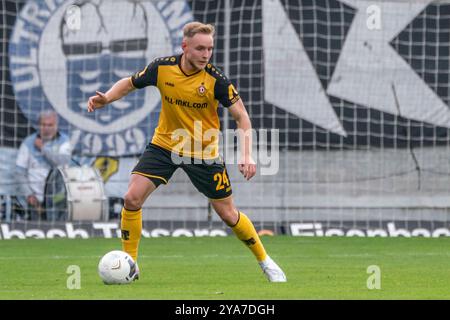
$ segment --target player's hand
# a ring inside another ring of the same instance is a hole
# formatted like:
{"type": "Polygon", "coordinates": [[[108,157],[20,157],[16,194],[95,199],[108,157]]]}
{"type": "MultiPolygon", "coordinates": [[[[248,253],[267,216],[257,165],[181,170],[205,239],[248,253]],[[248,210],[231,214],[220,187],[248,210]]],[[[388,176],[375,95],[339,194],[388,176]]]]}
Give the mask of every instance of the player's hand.
{"type": "Polygon", "coordinates": [[[43,142],[41,138],[40,137],[36,137],[36,138],[34,142],[35,147],[39,150],[41,150],[43,146],[43,142]]]}
{"type": "Polygon", "coordinates": [[[238,165],[239,170],[247,180],[250,180],[256,173],[256,164],[252,157],[250,156],[244,156],[238,165]]]}
{"type": "Polygon", "coordinates": [[[97,91],[95,96],[91,96],[88,101],[88,112],[92,112],[96,109],[97,109],[104,107],[107,103],[108,105],[108,100],[105,93],[104,93],[97,91]]]}

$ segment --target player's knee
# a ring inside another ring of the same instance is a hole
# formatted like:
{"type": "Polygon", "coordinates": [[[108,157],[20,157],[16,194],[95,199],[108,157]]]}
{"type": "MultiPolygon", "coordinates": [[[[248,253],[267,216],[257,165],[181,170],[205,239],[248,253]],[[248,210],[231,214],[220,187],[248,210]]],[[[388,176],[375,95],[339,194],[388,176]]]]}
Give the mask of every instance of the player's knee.
{"type": "Polygon", "coordinates": [[[131,210],[139,210],[142,206],[143,202],[141,198],[132,193],[128,192],[127,192],[124,197],[124,205],[126,209],[131,210]]]}

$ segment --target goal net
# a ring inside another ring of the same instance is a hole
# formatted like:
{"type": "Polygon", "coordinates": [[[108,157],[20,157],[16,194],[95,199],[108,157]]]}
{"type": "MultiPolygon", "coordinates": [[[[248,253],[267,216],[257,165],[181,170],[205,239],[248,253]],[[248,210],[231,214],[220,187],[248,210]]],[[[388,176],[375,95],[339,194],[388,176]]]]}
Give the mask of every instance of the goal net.
{"type": "MultiPolygon", "coordinates": [[[[279,233],[327,235],[450,235],[448,227],[450,201],[449,95],[450,37],[450,2],[428,0],[397,1],[341,0],[272,0],[114,1],[113,5],[106,1],[0,0],[2,23],[1,54],[2,64],[0,129],[2,192],[6,196],[12,194],[15,183],[11,168],[14,164],[14,156],[25,137],[36,130],[39,110],[55,109],[60,117],[60,130],[69,135],[74,146],[74,158],[78,164],[93,166],[100,170],[108,198],[120,198],[126,190],[130,171],[152,135],[157,124],[161,97],[156,89],[139,90],[94,115],[87,114],[84,103],[96,90],[105,91],[117,80],[139,71],[154,58],[181,53],[182,25],[194,20],[215,24],[216,30],[215,47],[212,62],[227,74],[238,90],[248,111],[256,134],[258,145],[254,152],[259,168],[257,176],[249,182],[243,179],[234,163],[228,163],[236,206],[256,222],[257,229],[273,228],[279,233]]],[[[196,191],[185,174],[179,169],[169,184],[158,189],[144,205],[144,219],[160,227],[169,220],[171,228],[221,222],[211,211],[207,199],[196,191]]],[[[219,108],[222,129],[226,137],[237,126],[228,111],[219,108]]],[[[109,219],[116,219],[118,213],[111,208],[120,207],[111,203],[109,219]]],[[[222,151],[231,155],[236,150],[227,143],[222,151]]]]}

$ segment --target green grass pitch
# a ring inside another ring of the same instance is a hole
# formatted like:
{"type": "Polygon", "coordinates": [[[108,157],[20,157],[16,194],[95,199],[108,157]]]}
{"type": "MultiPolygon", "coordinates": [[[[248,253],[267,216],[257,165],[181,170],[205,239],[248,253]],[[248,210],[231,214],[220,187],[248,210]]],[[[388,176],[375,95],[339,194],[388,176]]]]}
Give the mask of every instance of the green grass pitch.
{"type": "Polygon", "coordinates": [[[139,263],[142,278],[130,285],[108,286],[103,284],[97,274],[97,265],[101,256],[108,251],[120,248],[120,239],[104,239],[0,240],[0,299],[125,299],[216,300],[239,299],[247,300],[288,299],[450,299],[450,238],[320,238],[280,236],[274,237],[264,236],[263,241],[268,251],[284,270],[288,278],[288,283],[268,283],[250,251],[234,237],[172,238],[141,239],[139,263]],[[81,289],[67,289],[67,281],[71,274],[66,272],[70,265],[79,265],[81,289]],[[381,274],[381,288],[368,290],[367,281],[373,274],[366,272],[370,265],[379,266],[381,274]]]}

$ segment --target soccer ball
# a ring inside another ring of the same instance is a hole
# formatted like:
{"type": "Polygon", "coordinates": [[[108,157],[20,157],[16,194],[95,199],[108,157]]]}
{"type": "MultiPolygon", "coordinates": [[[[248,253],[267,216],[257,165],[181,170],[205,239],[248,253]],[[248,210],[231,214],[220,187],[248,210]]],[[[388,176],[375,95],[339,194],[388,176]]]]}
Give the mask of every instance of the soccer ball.
{"type": "Polygon", "coordinates": [[[107,253],[102,257],[99,263],[98,268],[98,272],[100,277],[105,284],[127,284],[131,282],[136,279],[137,275],[137,265],[130,255],[125,252],[119,250],[115,250],[107,253]]]}

